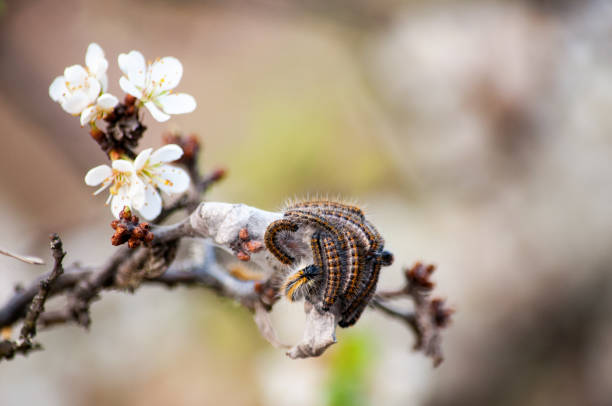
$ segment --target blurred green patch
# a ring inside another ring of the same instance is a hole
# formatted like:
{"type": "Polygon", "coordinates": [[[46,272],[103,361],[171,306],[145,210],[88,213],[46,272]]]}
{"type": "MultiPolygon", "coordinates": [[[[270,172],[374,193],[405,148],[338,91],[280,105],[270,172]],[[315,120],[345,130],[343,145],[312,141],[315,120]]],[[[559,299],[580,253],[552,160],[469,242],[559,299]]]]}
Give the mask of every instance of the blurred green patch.
{"type": "Polygon", "coordinates": [[[225,359],[240,362],[249,359],[267,344],[263,339],[259,339],[260,335],[254,322],[251,313],[231,300],[211,294],[193,298],[189,305],[193,307],[196,302],[198,311],[191,310],[195,325],[199,327],[196,330],[201,340],[206,343],[225,359]]]}
{"type": "Polygon", "coordinates": [[[320,95],[301,95],[299,99],[283,102],[278,99],[266,102],[258,102],[252,116],[250,134],[241,144],[233,147],[233,163],[230,169],[235,187],[230,193],[237,199],[247,200],[251,204],[275,208],[288,197],[304,197],[308,194],[327,193],[333,196],[337,194],[352,196],[360,194],[382,183],[390,172],[390,160],[374,138],[355,134],[341,113],[342,107],[336,102],[323,100],[320,95]]]}
{"type": "Polygon", "coordinates": [[[3,15],[6,9],[6,4],[4,0],[0,0],[0,18],[3,15]]]}
{"type": "Polygon", "coordinates": [[[365,406],[369,404],[369,392],[371,381],[371,373],[375,360],[375,344],[372,336],[362,331],[354,331],[342,337],[337,345],[333,347],[330,359],[329,374],[324,391],[327,406],[365,406]]]}

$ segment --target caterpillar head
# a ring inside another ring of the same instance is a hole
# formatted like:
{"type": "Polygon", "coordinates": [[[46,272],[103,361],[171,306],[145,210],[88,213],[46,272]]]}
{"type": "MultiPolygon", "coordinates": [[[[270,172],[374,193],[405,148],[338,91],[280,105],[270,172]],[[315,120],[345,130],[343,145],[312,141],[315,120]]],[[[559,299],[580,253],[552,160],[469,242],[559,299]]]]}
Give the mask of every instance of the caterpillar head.
{"type": "Polygon", "coordinates": [[[322,279],[323,272],[319,267],[313,264],[298,266],[297,270],[288,276],[283,285],[281,290],[290,302],[301,300],[303,298],[311,299],[317,296],[322,279]]]}
{"type": "Polygon", "coordinates": [[[387,251],[383,251],[380,255],[381,263],[383,266],[390,266],[394,261],[394,256],[391,252],[387,251]]]}

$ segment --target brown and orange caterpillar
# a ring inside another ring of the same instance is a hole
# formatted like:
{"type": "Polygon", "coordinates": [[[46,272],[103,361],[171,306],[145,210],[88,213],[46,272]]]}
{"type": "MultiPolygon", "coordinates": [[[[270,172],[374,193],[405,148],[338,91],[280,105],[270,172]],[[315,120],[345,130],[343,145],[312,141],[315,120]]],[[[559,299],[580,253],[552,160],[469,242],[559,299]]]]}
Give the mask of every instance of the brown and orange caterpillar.
{"type": "Polygon", "coordinates": [[[365,256],[361,254],[354,235],[352,234],[347,235],[348,240],[349,252],[347,264],[347,270],[345,279],[342,288],[342,292],[345,296],[345,300],[350,300],[356,296],[356,292],[358,277],[363,270],[365,263],[365,256]]]}
{"type": "Polygon", "coordinates": [[[324,311],[328,311],[334,304],[338,296],[342,275],[342,265],[336,242],[332,236],[324,234],[321,240],[323,247],[323,267],[326,273],[327,278],[327,282],[323,298],[323,302],[321,308],[324,311]]]}
{"type": "Polygon", "coordinates": [[[281,219],[270,224],[265,231],[264,241],[267,248],[280,262],[287,265],[291,264],[296,260],[291,256],[284,252],[282,248],[278,244],[276,238],[279,233],[283,231],[288,231],[293,232],[297,231],[298,227],[295,223],[285,219],[281,219]]]}
{"type": "Polygon", "coordinates": [[[304,201],[295,201],[287,203],[285,210],[296,209],[310,209],[316,212],[321,210],[328,209],[334,210],[355,216],[364,221],[365,216],[362,210],[357,206],[329,200],[321,199],[316,200],[304,201]]]}
{"type": "Polygon", "coordinates": [[[358,296],[352,301],[348,302],[342,313],[342,318],[339,323],[339,327],[348,327],[354,324],[360,317],[372,298],[374,294],[380,272],[381,266],[390,266],[393,262],[393,255],[387,251],[383,251],[379,254],[368,261],[368,270],[360,274],[363,278],[362,283],[363,288],[359,290],[358,296]]]}

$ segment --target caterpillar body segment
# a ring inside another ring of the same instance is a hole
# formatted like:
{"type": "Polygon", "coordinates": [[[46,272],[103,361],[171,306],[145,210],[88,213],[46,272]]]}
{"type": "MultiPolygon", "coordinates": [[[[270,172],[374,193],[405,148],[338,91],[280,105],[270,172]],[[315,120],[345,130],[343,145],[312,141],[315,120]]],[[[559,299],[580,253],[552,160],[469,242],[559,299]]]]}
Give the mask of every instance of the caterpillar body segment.
{"type": "Polygon", "coordinates": [[[370,263],[371,269],[365,289],[363,289],[358,297],[350,304],[346,308],[342,315],[342,319],[339,323],[339,327],[349,327],[355,324],[369,303],[374,294],[382,265],[381,261],[375,260],[370,263]]]}
{"type": "Polygon", "coordinates": [[[296,232],[298,229],[298,225],[291,221],[286,219],[281,219],[271,223],[265,231],[264,240],[266,247],[281,263],[288,265],[293,264],[295,260],[295,258],[283,250],[278,243],[277,238],[278,234],[283,231],[292,232],[296,232]]]}
{"type": "Polygon", "coordinates": [[[323,235],[321,241],[323,250],[324,266],[327,276],[327,282],[324,293],[323,300],[321,307],[322,311],[328,311],[333,306],[337,299],[342,277],[342,265],[337,247],[337,243],[333,237],[329,235],[323,235]]]}
{"type": "Polygon", "coordinates": [[[366,252],[374,252],[381,243],[381,238],[379,233],[367,221],[359,220],[342,212],[324,211],[323,213],[331,218],[331,221],[346,229],[346,231],[354,234],[358,241],[360,246],[364,248],[366,252]]]}
{"type": "Polygon", "coordinates": [[[359,275],[363,270],[365,263],[365,256],[361,253],[355,237],[354,235],[348,233],[347,237],[349,250],[348,252],[347,259],[346,274],[343,282],[341,291],[346,300],[351,300],[357,293],[358,284],[357,283],[359,275]]]}
{"type": "Polygon", "coordinates": [[[365,218],[363,211],[357,206],[329,200],[321,199],[316,200],[292,202],[287,204],[286,210],[301,209],[317,212],[321,211],[323,209],[332,210],[354,216],[363,221],[365,218]]]}
{"type": "Polygon", "coordinates": [[[293,208],[292,211],[301,211],[306,213],[310,213],[318,215],[327,219],[330,223],[338,228],[344,228],[356,235],[361,246],[365,248],[371,255],[383,245],[384,241],[381,236],[371,223],[367,222],[364,218],[362,212],[357,208],[362,215],[356,214],[354,210],[349,210],[341,206],[341,207],[330,205],[331,202],[321,202],[321,205],[305,205],[293,208]]]}
{"type": "Polygon", "coordinates": [[[312,234],[310,243],[313,256],[313,264],[317,266],[321,269],[325,268],[324,267],[323,260],[323,256],[321,250],[321,232],[317,231],[312,234]]]}
{"type": "Polygon", "coordinates": [[[376,228],[369,222],[365,220],[364,225],[368,230],[368,235],[372,238],[369,253],[371,255],[377,252],[382,249],[385,243],[384,239],[382,237],[376,228]]]}
{"type": "Polygon", "coordinates": [[[325,217],[318,214],[296,210],[290,210],[285,213],[285,217],[293,222],[302,224],[311,225],[326,233],[328,235],[330,234],[334,236],[339,244],[341,253],[345,253],[347,249],[347,243],[343,232],[327,219],[325,217]]]}

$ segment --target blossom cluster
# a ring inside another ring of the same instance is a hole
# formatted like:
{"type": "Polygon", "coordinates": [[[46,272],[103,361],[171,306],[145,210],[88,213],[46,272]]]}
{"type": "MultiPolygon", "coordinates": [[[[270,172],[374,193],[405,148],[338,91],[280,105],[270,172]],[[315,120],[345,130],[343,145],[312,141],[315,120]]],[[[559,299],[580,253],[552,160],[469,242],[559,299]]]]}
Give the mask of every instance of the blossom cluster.
{"type": "Polygon", "coordinates": [[[139,153],[133,161],[126,158],[114,160],[111,165],[100,165],[89,170],[85,177],[85,183],[90,186],[100,186],[94,194],[98,194],[109,188],[110,193],[107,200],[115,217],[119,217],[121,210],[126,206],[137,209],[144,218],[150,220],[155,218],[160,214],[162,207],[162,201],[158,189],[169,194],[176,194],[185,192],[190,185],[190,177],[184,169],[167,164],[178,159],[183,155],[183,150],[177,145],[171,144],[162,147],[153,153],[153,148],[148,148],[139,153]]]}
{"type": "MultiPolygon", "coordinates": [[[[154,119],[161,122],[167,121],[171,114],[182,114],[194,111],[196,107],[196,101],[191,95],[184,93],[173,94],[172,92],[182,78],[183,70],[181,62],[173,57],[164,57],[147,64],[143,55],[139,51],[133,50],[126,54],[121,53],[118,58],[118,64],[123,74],[119,82],[121,89],[140,100],[140,104],[149,110],[154,119]]],[[[56,77],[49,88],[49,94],[52,99],[60,104],[65,111],[73,115],[80,115],[81,126],[92,123],[110,113],[119,102],[118,98],[107,92],[108,83],[107,70],[109,65],[101,46],[92,42],[88,47],[85,58],[86,66],[74,65],[67,67],[64,71],[64,75],[56,77]]]]}
{"type": "MultiPolygon", "coordinates": [[[[183,151],[179,145],[171,144],[163,147],[154,152],[152,148],[148,148],[139,153],[133,160],[117,151],[110,155],[112,161],[111,165],[100,165],[91,169],[85,176],[85,183],[90,186],[100,186],[94,194],[98,194],[109,188],[110,194],[106,203],[110,205],[111,211],[116,218],[125,206],[138,210],[143,217],[149,220],[156,218],[162,211],[162,201],[159,191],[169,194],[186,192],[191,182],[186,170],[168,164],[182,157],[183,151]]],[[[120,88],[136,99],[137,107],[146,107],[156,121],[163,122],[169,120],[170,115],[188,113],[196,109],[196,101],[191,95],[183,93],[174,94],[173,90],[179,83],[182,77],[183,69],[181,62],[173,57],[160,58],[147,64],[144,57],[140,52],[133,50],[128,53],[123,53],[118,56],[118,65],[123,74],[119,81],[120,88]]],[[[55,78],[49,88],[49,94],[52,100],[58,102],[65,111],[73,115],[80,115],[81,126],[90,125],[96,129],[96,120],[107,118],[119,104],[119,98],[107,92],[108,84],[107,70],[109,65],[102,48],[97,43],[92,43],[88,46],[85,58],[85,66],[73,65],[65,68],[63,75],[55,78]]]]}

